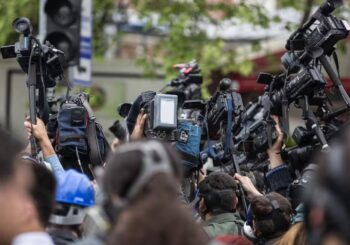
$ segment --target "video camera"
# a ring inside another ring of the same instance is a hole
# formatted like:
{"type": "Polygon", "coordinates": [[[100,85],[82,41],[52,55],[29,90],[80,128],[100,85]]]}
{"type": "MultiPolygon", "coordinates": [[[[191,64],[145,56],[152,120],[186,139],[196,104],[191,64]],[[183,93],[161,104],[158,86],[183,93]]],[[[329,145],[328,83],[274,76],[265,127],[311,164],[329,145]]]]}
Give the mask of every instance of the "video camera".
{"type": "Polygon", "coordinates": [[[339,19],[330,14],[343,3],[339,0],[326,0],[304,25],[294,32],[287,41],[286,48],[288,51],[281,59],[284,68],[290,72],[296,72],[300,67],[300,65],[307,65],[310,61],[323,55],[330,56],[335,50],[334,44],[347,37],[350,31],[350,26],[347,21],[339,19]]]}
{"type": "Polygon", "coordinates": [[[148,115],[145,126],[144,132],[147,138],[157,139],[169,141],[173,141],[177,140],[176,132],[178,119],[178,99],[177,95],[161,94],[150,92],[148,93],[143,93],[143,101],[142,108],[144,108],[144,112],[148,115]]]}
{"type": "MultiPolygon", "coordinates": [[[[13,26],[14,30],[18,33],[22,34],[20,41],[12,45],[2,46],[0,50],[3,58],[6,59],[12,58],[16,58],[20,66],[25,73],[30,73],[29,69],[30,65],[34,63],[38,66],[36,71],[34,71],[35,75],[43,77],[44,86],[47,88],[55,87],[57,79],[62,79],[63,73],[62,65],[61,64],[63,52],[57,49],[48,43],[46,44],[41,44],[39,40],[32,36],[32,26],[30,20],[24,17],[14,19],[13,26]]],[[[42,86],[41,82],[38,86],[42,86]]]]}
{"type": "MultiPolygon", "coordinates": [[[[27,74],[26,83],[28,88],[29,102],[30,120],[32,124],[36,124],[36,120],[37,114],[46,123],[49,121],[49,107],[46,96],[46,88],[53,88],[56,84],[56,80],[61,80],[63,77],[63,70],[61,64],[61,60],[63,52],[55,48],[51,44],[44,45],[31,34],[33,29],[30,20],[24,17],[22,17],[14,20],[12,25],[14,30],[21,35],[19,41],[13,45],[4,46],[0,48],[3,59],[16,58],[23,71],[27,74]]],[[[30,137],[32,157],[36,158],[38,151],[34,136],[30,137]]]]}
{"type": "Polygon", "coordinates": [[[296,107],[302,110],[302,117],[305,121],[305,127],[297,127],[293,134],[293,138],[297,145],[284,154],[292,163],[310,156],[315,149],[327,150],[328,146],[327,142],[339,129],[343,122],[336,117],[349,110],[350,100],[337,75],[326,57],[336,52],[334,46],[339,40],[346,38],[350,30],[349,26],[346,21],[338,19],[330,14],[341,4],[337,1],[326,1],[312,16],[310,20],[291,35],[286,45],[287,51],[281,60],[286,72],[276,76],[271,74],[261,73],[256,82],[266,85],[264,95],[260,96],[257,102],[250,105],[241,120],[241,127],[235,132],[234,141],[237,148],[242,152],[247,151],[258,153],[266,151],[274,139],[273,127],[274,123],[270,116],[275,115],[282,117],[282,125],[287,134],[289,133],[289,107],[293,102],[296,107]],[[342,96],[347,107],[334,110],[331,103],[326,80],[316,64],[318,59],[342,96]]]}
{"type": "Polygon", "coordinates": [[[183,103],[187,100],[193,100],[202,98],[201,90],[201,86],[203,82],[203,79],[200,68],[198,64],[195,60],[193,60],[186,64],[176,64],[172,67],[179,70],[179,75],[175,78],[170,81],[164,88],[160,90],[163,94],[166,91],[167,94],[173,94],[178,96],[179,107],[182,107],[183,103]]]}

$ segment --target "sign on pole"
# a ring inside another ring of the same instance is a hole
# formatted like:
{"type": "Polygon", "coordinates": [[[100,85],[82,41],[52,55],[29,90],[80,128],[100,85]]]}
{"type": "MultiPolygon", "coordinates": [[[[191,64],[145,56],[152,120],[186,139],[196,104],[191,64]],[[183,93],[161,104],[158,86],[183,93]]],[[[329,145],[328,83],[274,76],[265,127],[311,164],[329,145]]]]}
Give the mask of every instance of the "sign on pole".
{"type": "Polygon", "coordinates": [[[92,53],[93,49],[92,45],[93,27],[92,2],[92,0],[82,0],[81,26],[80,47],[80,56],[79,65],[73,67],[73,84],[76,86],[90,87],[92,84],[92,53]]]}

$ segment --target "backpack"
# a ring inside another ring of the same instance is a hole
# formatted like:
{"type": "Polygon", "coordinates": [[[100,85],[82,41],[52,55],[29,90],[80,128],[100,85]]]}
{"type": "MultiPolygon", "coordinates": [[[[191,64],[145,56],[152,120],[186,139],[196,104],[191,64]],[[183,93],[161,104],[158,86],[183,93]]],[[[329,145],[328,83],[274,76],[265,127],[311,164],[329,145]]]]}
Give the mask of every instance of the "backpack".
{"type": "Polygon", "coordinates": [[[105,159],[109,150],[109,146],[102,129],[101,125],[95,122],[96,118],[88,102],[88,95],[86,94],[82,93],[71,97],[68,101],[63,104],[57,116],[56,132],[54,145],[57,153],[66,158],[70,158],[74,157],[86,159],[90,159],[90,163],[94,166],[103,165],[105,159]]]}

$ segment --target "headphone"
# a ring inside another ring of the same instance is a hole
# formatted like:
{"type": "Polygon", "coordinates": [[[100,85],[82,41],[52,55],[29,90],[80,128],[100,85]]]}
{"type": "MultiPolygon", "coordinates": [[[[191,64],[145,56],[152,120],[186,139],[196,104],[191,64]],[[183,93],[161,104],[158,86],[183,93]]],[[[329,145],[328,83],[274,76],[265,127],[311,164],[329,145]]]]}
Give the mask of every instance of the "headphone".
{"type": "Polygon", "coordinates": [[[133,182],[126,193],[125,197],[119,199],[119,200],[112,203],[114,212],[115,211],[118,213],[125,208],[130,201],[136,197],[147,183],[157,174],[162,173],[172,175],[174,175],[174,172],[172,168],[170,159],[163,145],[159,142],[154,140],[143,142],[135,142],[122,145],[116,149],[115,154],[120,154],[129,152],[134,151],[141,151],[142,161],[141,171],[138,176],[133,182]]]}
{"type": "MultiPolygon", "coordinates": [[[[263,215],[258,218],[259,221],[266,221],[264,220],[272,221],[273,223],[274,228],[273,229],[272,234],[268,234],[264,235],[265,239],[267,236],[267,238],[271,236],[279,230],[284,231],[288,230],[291,224],[290,222],[289,224],[285,221],[284,212],[281,208],[277,200],[274,199],[270,196],[268,195],[264,196],[268,199],[272,208],[272,211],[267,214],[263,215]]],[[[257,230],[261,230],[259,228],[259,222],[256,222],[257,230]]],[[[256,219],[256,216],[253,216],[253,219],[256,219]]]]}

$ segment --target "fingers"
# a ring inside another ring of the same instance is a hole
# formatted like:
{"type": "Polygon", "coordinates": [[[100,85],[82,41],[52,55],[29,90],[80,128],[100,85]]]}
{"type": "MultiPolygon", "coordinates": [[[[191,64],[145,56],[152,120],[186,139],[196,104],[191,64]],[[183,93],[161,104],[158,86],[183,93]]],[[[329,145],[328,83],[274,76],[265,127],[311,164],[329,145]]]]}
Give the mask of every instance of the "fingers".
{"type": "Polygon", "coordinates": [[[234,179],[240,181],[241,180],[243,176],[239,175],[241,174],[235,173],[234,175],[234,179]]]}
{"type": "Polygon", "coordinates": [[[283,139],[283,132],[280,126],[279,121],[279,117],[275,115],[271,115],[271,117],[275,123],[275,129],[278,135],[278,139],[282,139],[281,138],[283,139]]]}
{"type": "Polygon", "coordinates": [[[143,114],[139,124],[141,129],[144,129],[144,126],[147,118],[147,114],[143,114]]]}
{"type": "Polygon", "coordinates": [[[142,108],[139,113],[137,119],[136,124],[139,125],[140,125],[140,124],[142,120],[142,118],[144,114],[144,109],[142,108]]]}

